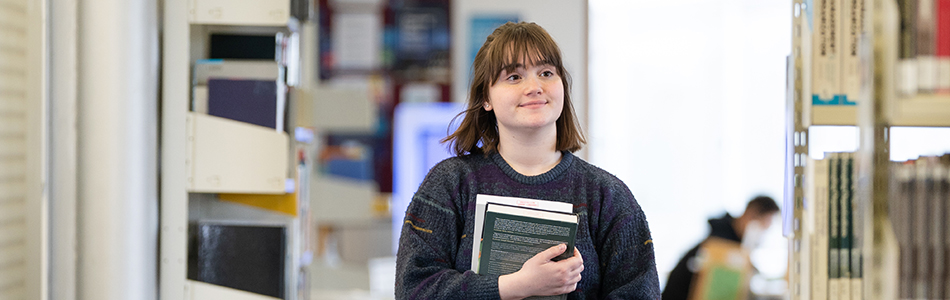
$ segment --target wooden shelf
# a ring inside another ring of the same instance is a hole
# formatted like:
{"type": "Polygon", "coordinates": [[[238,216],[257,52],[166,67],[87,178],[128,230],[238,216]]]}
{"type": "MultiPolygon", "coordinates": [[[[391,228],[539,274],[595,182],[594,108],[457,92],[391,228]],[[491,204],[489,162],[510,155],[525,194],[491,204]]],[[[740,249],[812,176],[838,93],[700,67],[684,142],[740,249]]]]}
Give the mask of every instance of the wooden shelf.
{"type": "MultiPolygon", "coordinates": [[[[939,95],[930,94],[926,95],[918,95],[914,97],[898,99],[889,107],[890,126],[913,127],[950,127],[950,95],[943,94],[939,95]]],[[[811,106],[811,125],[852,126],[857,126],[857,106],[811,106]]]]}
{"type": "Polygon", "coordinates": [[[939,95],[921,95],[911,98],[898,99],[892,108],[891,121],[892,126],[938,127],[950,127],[950,95],[943,94],[939,95]]]}
{"type": "Polygon", "coordinates": [[[222,118],[192,112],[187,115],[187,128],[188,134],[187,147],[188,151],[187,168],[189,172],[187,187],[188,192],[212,193],[284,194],[288,167],[289,139],[286,133],[277,131],[273,129],[222,118]]]}
{"type": "Polygon", "coordinates": [[[811,111],[811,125],[826,126],[855,126],[857,123],[857,106],[817,106],[813,105],[811,111]]]}

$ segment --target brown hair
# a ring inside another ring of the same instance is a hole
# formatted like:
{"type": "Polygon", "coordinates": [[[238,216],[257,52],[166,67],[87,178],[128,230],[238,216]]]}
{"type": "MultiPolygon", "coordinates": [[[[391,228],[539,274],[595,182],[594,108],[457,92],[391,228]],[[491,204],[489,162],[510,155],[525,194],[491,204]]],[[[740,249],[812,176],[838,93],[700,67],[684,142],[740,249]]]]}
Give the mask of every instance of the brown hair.
{"type": "Polygon", "coordinates": [[[745,213],[751,213],[756,216],[779,212],[780,209],[775,201],[771,197],[765,196],[758,196],[748,202],[745,213]]]}
{"type": "Polygon", "coordinates": [[[441,141],[450,143],[457,156],[480,151],[487,154],[498,150],[499,134],[494,111],[485,111],[482,106],[489,100],[489,90],[505,67],[515,65],[516,60],[525,59],[524,65],[549,64],[554,66],[563,83],[564,97],[562,112],[556,121],[557,140],[555,150],[575,152],[580,149],[586,141],[579,124],[571,100],[571,79],[563,64],[560,50],[554,40],[543,28],[536,24],[523,22],[517,23],[508,22],[494,30],[476,54],[473,64],[473,77],[469,92],[467,109],[455,117],[464,116],[459,128],[441,141]]]}

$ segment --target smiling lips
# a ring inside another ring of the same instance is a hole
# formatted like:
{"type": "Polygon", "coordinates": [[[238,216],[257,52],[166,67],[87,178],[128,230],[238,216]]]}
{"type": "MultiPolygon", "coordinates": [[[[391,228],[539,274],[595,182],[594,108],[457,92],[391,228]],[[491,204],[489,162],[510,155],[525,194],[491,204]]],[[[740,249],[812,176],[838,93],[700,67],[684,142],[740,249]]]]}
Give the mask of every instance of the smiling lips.
{"type": "Polygon", "coordinates": [[[540,100],[534,100],[536,101],[532,101],[521,104],[519,107],[533,107],[542,106],[548,103],[546,102],[548,101],[540,100]]]}

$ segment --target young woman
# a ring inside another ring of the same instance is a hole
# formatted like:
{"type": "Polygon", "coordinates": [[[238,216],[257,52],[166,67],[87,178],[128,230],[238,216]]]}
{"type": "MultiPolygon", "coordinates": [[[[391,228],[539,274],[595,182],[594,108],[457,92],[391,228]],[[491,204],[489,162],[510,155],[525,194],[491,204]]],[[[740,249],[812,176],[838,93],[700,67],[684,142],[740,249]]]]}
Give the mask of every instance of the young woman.
{"type": "Polygon", "coordinates": [[[570,79],[563,65],[559,48],[545,30],[536,24],[520,22],[503,24],[491,34],[476,55],[473,66],[474,77],[464,117],[459,129],[444,140],[451,142],[458,156],[445,160],[432,168],[408,207],[399,243],[395,299],[519,299],[531,296],[567,294],[569,299],[659,299],[660,293],[650,232],[643,212],[626,185],[621,180],[573,155],[585,142],[572,107],[570,96],[570,79]],[[564,245],[555,246],[529,259],[518,272],[500,276],[480,275],[470,270],[474,223],[475,199],[478,194],[520,197],[572,203],[579,220],[573,257],[555,262],[550,260],[565,251],[564,245]]]}

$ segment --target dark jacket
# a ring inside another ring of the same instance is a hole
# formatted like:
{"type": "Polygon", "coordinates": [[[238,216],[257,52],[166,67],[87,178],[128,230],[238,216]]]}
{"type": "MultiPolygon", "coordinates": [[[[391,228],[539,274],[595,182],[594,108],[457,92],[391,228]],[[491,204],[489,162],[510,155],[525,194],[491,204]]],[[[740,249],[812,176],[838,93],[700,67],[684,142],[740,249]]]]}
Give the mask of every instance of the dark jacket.
{"type": "MultiPolygon", "coordinates": [[[[670,274],[665,287],[662,293],[662,300],[686,300],[689,295],[690,289],[694,274],[687,266],[688,262],[695,257],[701,244],[700,243],[687,252],[685,256],[680,260],[670,274]]],[[[711,230],[709,237],[717,237],[741,243],[741,239],[732,225],[734,218],[727,213],[723,217],[708,220],[711,230]]]]}

